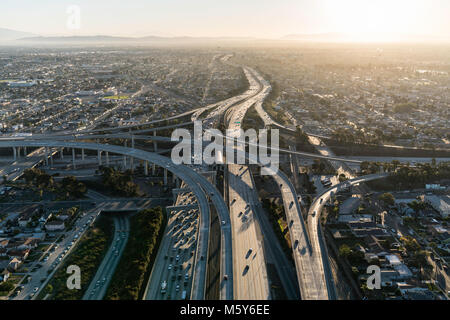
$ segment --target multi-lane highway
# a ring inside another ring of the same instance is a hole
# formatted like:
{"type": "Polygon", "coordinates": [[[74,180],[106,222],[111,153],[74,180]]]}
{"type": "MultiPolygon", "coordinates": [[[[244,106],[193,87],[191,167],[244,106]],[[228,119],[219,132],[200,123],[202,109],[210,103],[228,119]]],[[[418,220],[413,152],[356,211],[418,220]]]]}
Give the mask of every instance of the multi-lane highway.
{"type": "Polygon", "coordinates": [[[106,293],[110,282],[124,250],[125,249],[129,234],[129,220],[127,216],[113,217],[114,225],[114,236],[107,252],[84,294],[83,300],[102,300],[106,293]]]}
{"type": "MultiPolygon", "coordinates": [[[[244,165],[228,164],[227,169],[228,200],[229,202],[233,239],[234,292],[234,299],[259,300],[266,300],[271,298],[264,250],[263,245],[263,238],[255,212],[257,208],[254,202],[256,197],[252,194],[256,191],[249,167],[244,165]]],[[[243,68],[250,85],[248,92],[248,98],[226,110],[225,115],[225,122],[228,128],[227,134],[233,137],[240,137],[242,122],[248,109],[259,99],[263,99],[267,87],[259,81],[250,68],[243,68]]],[[[244,151],[244,145],[238,145],[237,149],[244,151]]]]}
{"type": "MultiPolygon", "coordinates": [[[[176,205],[177,210],[168,210],[168,222],[163,239],[150,276],[144,296],[145,300],[171,300],[190,299],[191,295],[192,282],[195,268],[195,254],[197,247],[197,243],[199,215],[198,209],[187,209],[187,206],[196,202],[194,195],[190,192],[185,192],[178,195],[176,205]],[[186,209],[181,209],[185,205],[186,209]]],[[[197,289],[203,291],[204,287],[197,289]]],[[[182,188],[187,187],[182,184],[182,188]]],[[[202,258],[206,260],[207,256],[202,258]]],[[[195,297],[200,294],[194,294],[195,297]]],[[[205,269],[202,273],[206,273],[205,269]]]]}
{"type": "Polygon", "coordinates": [[[251,178],[251,174],[247,166],[235,165],[228,165],[228,188],[230,212],[233,240],[233,267],[235,272],[234,281],[234,300],[265,300],[270,299],[270,294],[262,236],[255,214],[256,204],[253,200],[251,193],[255,192],[255,187],[251,178]]]}
{"type": "Polygon", "coordinates": [[[348,180],[346,182],[338,184],[324,191],[317,196],[310,208],[308,214],[308,232],[311,242],[311,247],[313,260],[316,270],[322,275],[318,279],[322,281],[320,287],[324,296],[326,295],[331,299],[336,299],[336,295],[333,278],[329,264],[328,254],[320,223],[320,215],[324,205],[329,201],[332,196],[341,190],[349,186],[374,180],[385,178],[388,174],[383,173],[364,176],[348,180]]]}

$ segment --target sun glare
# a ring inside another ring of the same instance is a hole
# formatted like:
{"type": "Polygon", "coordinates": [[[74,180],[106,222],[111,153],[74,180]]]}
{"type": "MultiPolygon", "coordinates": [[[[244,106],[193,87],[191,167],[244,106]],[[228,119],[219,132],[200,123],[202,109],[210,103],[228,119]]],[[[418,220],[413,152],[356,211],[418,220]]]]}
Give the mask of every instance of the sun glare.
{"type": "Polygon", "coordinates": [[[323,9],[327,11],[327,16],[330,18],[328,24],[337,32],[348,33],[354,35],[356,41],[360,38],[367,40],[383,40],[381,38],[396,34],[404,34],[410,32],[411,26],[427,22],[417,18],[422,9],[424,2],[419,0],[380,0],[376,1],[368,0],[326,0],[323,9]]]}

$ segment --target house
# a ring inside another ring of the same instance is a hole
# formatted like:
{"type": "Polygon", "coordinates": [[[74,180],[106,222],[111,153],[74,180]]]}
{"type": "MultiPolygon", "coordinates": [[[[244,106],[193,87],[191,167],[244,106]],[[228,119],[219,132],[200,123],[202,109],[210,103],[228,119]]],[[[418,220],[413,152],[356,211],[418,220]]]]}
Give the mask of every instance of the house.
{"type": "Polygon", "coordinates": [[[404,299],[411,300],[435,300],[435,296],[434,295],[429,289],[417,287],[404,283],[398,283],[398,287],[402,295],[403,295],[404,299]]]}
{"type": "Polygon", "coordinates": [[[6,239],[1,239],[0,242],[0,248],[6,248],[9,243],[9,239],[8,239],[4,238],[6,239]]]}
{"type": "Polygon", "coordinates": [[[385,258],[388,264],[392,267],[401,264],[401,261],[397,255],[391,254],[389,254],[385,256],[385,258]]]}
{"type": "Polygon", "coordinates": [[[34,205],[27,208],[21,212],[18,219],[18,223],[20,227],[26,227],[29,222],[31,222],[32,218],[35,214],[39,212],[39,207],[38,205],[34,205]]]}
{"type": "Polygon", "coordinates": [[[7,270],[13,271],[17,270],[20,265],[21,265],[22,261],[19,259],[15,257],[11,259],[9,263],[7,268],[9,269],[7,270]]]}
{"type": "Polygon", "coordinates": [[[447,218],[450,213],[450,196],[447,195],[445,196],[427,195],[424,197],[424,201],[430,205],[437,211],[440,213],[443,218],[447,218]]]}
{"type": "Polygon", "coordinates": [[[391,286],[393,286],[396,281],[399,280],[399,276],[397,271],[392,269],[382,269],[381,272],[381,283],[382,287],[391,286]]]}
{"type": "Polygon", "coordinates": [[[9,279],[10,273],[7,269],[4,269],[0,274],[0,282],[5,282],[9,279]]]}
{"type": "Polygon", "coordinates": [[[61,231],[65,229],[65,226],[64,221],[55,220],[57,221],[53,221],[47,222],[46,226],[45,226],[47,231],[61,231]]]}
{"type": "Polygon", "coordinates": [[[8,256],[11,258],[20,258],[22,261],[26,259],[28,256],[30,252],[30,249],[25,249],[21,250],[17,249],[15,250],[9,250],[8,252],[8,256]]]}
{"type": "Polygon", "coordinates": [[[17,245],[17,249],[21,250],[26,249],[31,249],[29,250],[36,248],[38,245],[39,241],[38,239],[30,238],[29,238],[24,241],[18,246],[17,245]]]}
{"type": "Polygon", "coordinates": [[[397,279],[402,281],[411,279],[413,275],[409,268],[405,265],[406,264],[401,263],[399,264],[398,264],[393,267],[396,272],[398,273],[398,277],[397,279]]]}

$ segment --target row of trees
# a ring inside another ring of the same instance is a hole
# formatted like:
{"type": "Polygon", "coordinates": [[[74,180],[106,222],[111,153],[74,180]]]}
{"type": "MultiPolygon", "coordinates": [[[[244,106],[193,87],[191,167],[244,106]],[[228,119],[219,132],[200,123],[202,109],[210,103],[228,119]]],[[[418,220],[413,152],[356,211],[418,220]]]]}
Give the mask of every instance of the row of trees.
{"type": "Polygon", "coordinates": [[[395,160],[390,163],[363,162],[360,166],[363,175],[375,173],[382,171],[392,173],[383,181],[374,181],[370,183],[372,186],[391,190],[396,189],[400,190],[405,189],[423,188],[428,183],[436,182],[443,179],[450,179],[450,162],[442,162],[438,164],[434,158],[431,163],[418,164],[413,167],[408,164],[400,164],[400,161],[395,160]]]}
{"type": "Polygon", "coordinates": [[[114,274],[106,295],[106,300],[137,300],[145,282],[145,278],[151,268],[157,252],[161,238],[165,221],[165,214],[160,206],[155,208],[147,209],[140,212],[131,218],[131,225],[130,236],[125,249],[124,253],[114,274]]]}
{"type": "Polygon", "coordinates": [[[55,182],[52,176],[37,168],[33,168],[29,169],[26,169],[23,174],[23,177],[27,185],[33,187],[42,192],[44,190],[55,192],[62,194],[66,198],[79,198],[83,197],[87,190],[85,184],[79,181],[73,176],[64,177],[60,183],[55,182]]]}

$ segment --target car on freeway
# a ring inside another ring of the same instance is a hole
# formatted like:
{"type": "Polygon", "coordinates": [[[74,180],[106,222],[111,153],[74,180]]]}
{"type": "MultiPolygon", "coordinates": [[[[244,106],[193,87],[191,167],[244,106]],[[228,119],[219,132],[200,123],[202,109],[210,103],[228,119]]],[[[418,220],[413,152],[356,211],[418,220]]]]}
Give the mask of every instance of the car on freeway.
{"type": "Polygon", "coordinates": [[[169,264],[168,269],[169,270],[173,269],[172,268],[172,264],[169,264]]]}

